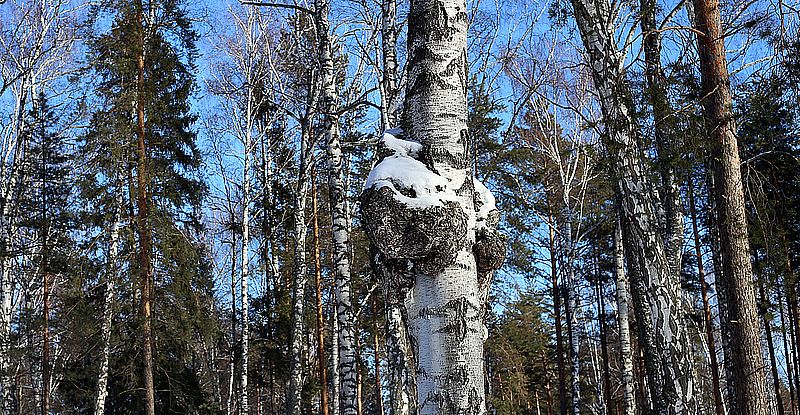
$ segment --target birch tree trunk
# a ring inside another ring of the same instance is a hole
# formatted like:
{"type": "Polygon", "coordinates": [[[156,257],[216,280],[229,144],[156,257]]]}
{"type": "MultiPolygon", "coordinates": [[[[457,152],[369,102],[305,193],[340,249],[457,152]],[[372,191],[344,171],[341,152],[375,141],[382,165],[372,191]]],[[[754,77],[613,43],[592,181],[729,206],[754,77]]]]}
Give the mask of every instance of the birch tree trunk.
{"type": "Polygon", "coordinates": [[[639,338],[644,354],[649,387],[655,414],[697,414],[699,410],[691,356],[691,343],[686,325],[678,275],[671,263],[661,229],[658,213],[660,208],[640,146],[641,141],[630,114],[629,101],[629,87],[624,70],[623,58],[615,43],[614,14],[608,0],[571,0],[575,17],[586,51],[595,87],[598,92],[606,130],[603,139],[610,158],[610,166],[620,207],[623,236],[628,267],[632,277],[632,291],[639,330],[639,338]]]}
{"type": "Polygon", "coordinates": [[[301,121],[301,130],[298,177],[295,189],[295,197],[293,217],[294,221],[293,237],[294,241],[294,278],[292,286],[292,320],[290,334],[289,367],[289,386],[287,390],[286,406],[288,415],[301,415],[301,395],[303,383],[304,319],[304,300],[307,283],[306,250],[306,239],[307,227],[305,210],[308,190],[308,171],[309,167],[308,150],[310,129],[308,117],[301,121]]]}
{"type": "Polygon", "coordinates": [[[241,369],[240,376],[241,398],[241,410],[244,415],[249,414],[248,387],[249,341],[249,301],[250,235],[249,231],[251,194],[250,183],[250,153],[252,145],[253,98],[252,86],[248,85],[246,108],[246,128],[244,136],[243,149],[242,203],[242,239],[241,262],[241,309],[242,313],[241,334],[241,369]]]}
{"type": "Polygon", "coordinates": [[[342,150],[340,142],[338,110],[338,99],[328,17],[330,5],[328,0],[316,0],[316,17],[319,46],[319,60],[322,89],[320,96],[328,158],[330,204],[332,212],[333,255],[338,325],[338,334],[340,412],[341,415],[355,415],[356,382],[354,313],[351,299],[351,276],[349,255],[350,251],[349,217],[346,205],[346,190],[344,186],[344,175],[342,167],[342,150]]]}
{"type": "Polygon", "coordinates": [[[381,113],[383,130],[397,127],[397,98],[398,100],[396,45],[397,39],[397,0],[382,0],[381,4],[382,10],[382,26],[381,30],[383,67],[381,83],[381,113]]]}
{"type": "Polygon", "coordinates": [[[409,81],[406,93],[406,126],[411,140],[403,140],[386,133],[382,142],[384,159],[373,168],[365,187],[361,207],[366,231],[377,251],[373,257],[378,273],[398,277],[400,285],[410,287],[405,302],[416,359],[418,412],[422,414],[484,414],[485,410],[483,345],[486,336],[485,305],[491,273],[502,262],[505,241],[494,231],[498,215],[490,192],[471,176],[469,167],[466,90],[466,49],[467,17],[465,1],[456,0],[413,0],[409,16],[409,81]]]}
{"type": "Polygon", "coordinates": [[[633,355],[631,344],[628,299],[628,288],[629,284],[627,275],[625,271],[623,242],[622,237],[622,230],[619,218],[617,218],[614,230],[614,252],[616,283],[617,320],[619,333],[621,364],[621,377],[623,400],[623,415],[634,415],[636,406],[634,387],[634,378],[633,355]]]}
{"type": "Polygon", "coordinates": [[[718,294],[725,311],[721,324],[728,381],[728,399],[732,413],[758,415],[767,414],[769,410],[764,362],[761,348],[759,322],[756,306],[741,173],[723,31],[721,26],[719,4],[717,0],[694,0],[701,78],[704,114],[708,123],[710,158],[714,179],[713,195],[716,207],[716,223],[719,235],[722,272],[717,281],[718,294]]]}
{"type": "Polygon", "coordinates": [[[122,194],[121,188],[116,190],[114,209],[114,219],[112,225],[110,237],[110,245],[108,255],[108,266],[105,278],[105,293],[102,326],[101,324],[102,350],[94,408],[96,414],[105,414],[105,403],[108,393],[108,383],[111,339],[113,318],[113,309],[115,297],[115,284],[119,277],[119,270],[118,266],[120,231],[121,225],[122,194]]]}

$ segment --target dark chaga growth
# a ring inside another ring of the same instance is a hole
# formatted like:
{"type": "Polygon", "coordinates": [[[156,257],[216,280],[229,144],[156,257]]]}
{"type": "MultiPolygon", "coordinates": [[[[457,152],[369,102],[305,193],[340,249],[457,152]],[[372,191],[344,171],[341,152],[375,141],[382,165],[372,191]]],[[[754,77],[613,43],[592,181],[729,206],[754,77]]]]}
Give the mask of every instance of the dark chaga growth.
{"type": "Polygon", "coordinates": [[[486,284],[486,275],[500,268],[505,260],[507,243],[507,238],[498,231],[484,229],[477,232],[476,237],[476,241],[473,247],[473,252],[475,256],[478,273],[479,281],[482,287],[486,284]]]}
{"type": "Polygon", "coordinates": [[[422,208],[408,206],[394,198],[394,190],[388,187],[383,187],[378,189],[371,188],[365,190],[361,197],[361,214],[366,232],[371,242],[379,252],[387,267],[392,263],[402,267],[412,274],[436,275],[455,261],[457,252],[461,249],[467,230],[467,216],[456,202],[445,202],[445,206],[434,206],[422,208]]]}

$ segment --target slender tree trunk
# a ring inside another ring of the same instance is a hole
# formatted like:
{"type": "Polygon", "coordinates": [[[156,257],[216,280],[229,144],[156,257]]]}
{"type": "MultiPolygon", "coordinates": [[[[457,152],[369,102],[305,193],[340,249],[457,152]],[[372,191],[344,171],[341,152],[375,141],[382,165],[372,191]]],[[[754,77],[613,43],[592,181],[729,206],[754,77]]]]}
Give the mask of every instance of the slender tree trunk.
{"type": "Polygon", "coordinates": [[[559,414],[564,415],[568,414],[568,406],[566,386],[566,374],[564,362],[564,351],[561,318],[561,311],[562,291],[558,281],[558,268],[554,218],[551,212],[548,212],[550,226],[548,226],[549,233],[549,237],[548,241],[549,245],[551,280],[554,311],[556,343],[556,359],[558,375],[559,401],[559,414]]]}
{"type": "Polygon", "coordinates": [[[377,318],[378,312],[376,297],[374,297],[372,302],[374,319],[373,322],[373,342],[375,382],[375,392],[377,408],[377,415],[384,415],[383,394],[380,365],[380,353],[377,318]]]}
{"type": "Polygon", "coordinates": [[[334,271],[338,324],[340,395],[340,415],[353,415],[355,411],[355,363],[354,340],[355,336],[353,307],[351,300],[351,289],[349,215],[346,208],[346,190],[344,186],[344,175],[342,167],[342,151],[339,134],[338,99],[328,17],[330,5],[328,0],[316,0],[316,18],[319,41],[319,59],[322,87],[321,96],[329,172],[329,189],[332,220],[334,271]]]}
{"type": "Polygon", "coordinates": [[[137,94],[136,99],[137,137],[137,221],[139,245],[139,274],[141,281],[141,295],[143,366],[145,409],[147,415],[155,415],[155,392],[153,378],[153,365],[152,324],[151,319],[153,280],[151,265],[151,233],[149,219],[149,191],[148,152],[145,134],[145,93],[144,89],[146,37],[143,16],[143,0],[136,0],[136,19],[140,45],[140,49],[137,54],[137,94]]]}
{"type": "MultiPolygon", "coordinates": [[[[770,306],[769,300],[766,295],[766,291],[764,287],[763,275],[758,280],[758,284],[759,296],[758,300],[761,305],[760,315],[764,326],[770,362],[771,374],[775,399],[776,410],[778,415],[785,415],[785,410],[780,386],[780,382],[772,335],[772,322],[768,317],[768,313],[770,306]]],[[[754,250],[754,269],[757,273],[759,269],[758,261],[759,263],[758,251],[754,250]]]]}
{"type": "Polygon", "coordinates": [[[714,328],[709,299],[708,294],[708,286],[705,280],[702,251],[698,223],[694,193],[691,177],[687,182],[688,184],[689,206],[691,218],[697,269],[703,307],[704,324],[706,341],[709,352],[710,367],[712,376],[712,395],[714,399],[716,415],[725,415],[724,405],[721,392],[720,381],[719,367],[714,336],[714,328]]]}
{"type": "Polygon", "coordinates": [[[614,231],[614,250],[616,285],[617,319],[620,343],[621,371],[621,378],[623,397],[623,415],[635,415],[636,401],[634,389],[634,377],[633,356],[631,344],[628,304],[628,280],[624,264],[624,254],[621,225],[618,217],[614,231]]]}
{"type": "MultiPolygon", "coordinates": [[[[331,392],[332,402],[331,408],[332,415],[339,415],[340,401],[340,395],[339,390],[340,380],[338,360],[338,335],[332,335],[331,338],[332,345],[331,362],[331,372],[332,394],[331,392]]],[[[332,308],[331,317],[331,329],[332,333],[338,333],[338,318],[335,304],[332,308]]]]}
{"type": "Polygon", "coordinates": [[[312,185],[311,193],[312,197],[313,233],[315,268],[316,322],[316,331],[318,351],[318,373],[320,380],[320,406],[322,415],[328,415],[328,398],[327,369],[326,356],[324,342],[324,325],[322,293],[321,257],[319,237],[319,228],[317,198],[316,177],[314,170],[312,169],[311,179],[312,185]]]}
{"type": "Polygon", "coordinates": [[[382,8],[382,29],[381,27],[383,69],[381,87],[382,91],[381,100],[381,108],[382,130],[397,127],[397,100],[398,96],[397,79],[397,64],[396,55],[397,31],[397,0],[382,0],[381,4],[382,8]]]}
{"type": "Polygon", "coordinates": [[[119,271],[118,267],[119,245],[121,222],[122,197],[121,190],[115,190],[114,217],[111,230],[109,251],[107,259],[108,263],[105,278],[105,292],[102,324],[101,328],[102,342],[102,352],[95,398],[94,410],[97,415],[105,413],[105,403],[108,393],[108,384],[113,316],[113,309],[116,291],[115,286],[119,271]]]}
{"type": "Polygon", "coordinates": [[[565,206],[562,213],[564,224],[562,231],[558,238],[562,261],[561,267],[566,283],[564,300],[568,339],[570,344],[570,363],[571,373],[572,411],[574,415],[581,415],[581,382],[580,349],[581,341],[579,327],[579,317],[581,313],[578,283],[575,267],[575,253],[572,235],[572,210],[565,206]]]}
{"type": "Polygon", "coordinates": [[[792,415],[797,414],[797,397],[794,385],[794,362],[796,359],[791,343],[792,340],[790,330],[788,332],[786,326],[786,314],[784,310],[783,292],[779,291],[777,295],[778,301],[779,314],[781,321],[781,330],[783,341],[783,352],[785,363],[788,384],[790,396],[791,410],[792,415]]]}
{"type": "Polygon", "coordinates": [[[598,270],[597,286],[599,327],[600,333],[599,339],[601,350],[603,376],[602,387],[603,392],[602,397],[604,402],[602,414],[607,414],[611,405],[611,393],[610,370],[609,356],[607,344],[607,338],[606,309],[604,292],[601,278],[598,270]]]}
{"type": "Polygon", "coordinates": [[[42,313],[43,317],[42,338],[42,391],[41,407],[43,415],[48,415],[50,410],[50,382],[51,376],[50,353],[50,304],[51,276],[48,271],[49,265],[48,241],[49,226],[45,226],[45,230],[42,233],[42,240],[44,245],[42,251],[43,258],[41,263],[42,269],[43,293],[43,306],[42,313]]]}
{"type": "Polygon", "coordinates": [[[241,332],[241,369],[240,376],[241,398],[241,411],[243,415],[249,415],[248,388],[249,342],[249,284],[250,262],[250,211],[251,195],[250,172],[250,155],[252,144],[253,114],[253,94],[252,87],[248,85],[247,92],[246,125],[243,147],[242,206],[242,239],[241,262],[241,303],[242,317],[241,332]]]}
{"type": "Polygon", "coordinates": [[[616,46],[616,34],[613,19],[615,15],[608,0],[572,0],[575,17],[588,56],[594,84],[599,96],[606,131],[602,137],[610,159],[610,167],[620,208],[624,242],[641,347],[644,353],[649,387],[655,414],[697,414],[699,410],[691,356],[692,347],[685,320],[680,281],[670,257],[658,213],[661,209],[641,148],[641,137],[632,120],[629,105],[630,88],[624,72],[623,58],[616,46]]]}
{"type": "Polygon", "coordinates": [[[661,192],[664,210],[662,225],[667,256],[673,275],[680,272],[683,250],[683,210],[680,194],[680,186],[675,174],[675,164],[677,160],[677,139],[673,126],[673,113],[666,88],[668,84],[661,65],[661,33],[658,29],[656,21],[657,0],[640,0],[640,26],[644,35],[643,42],[647,96],[652,107],[654,123],[654,135],[658,156],[658,168],[661,180],[661,192]]]}
{"type": "Polygon", "coordinates": [[[304,300],[307,283],[306,254],[306,237],[307,229],[305,209],[308,190],[308,183],[307,174],[310,167],[308,157],[308,147],[310,139],[310,127],[308,118],[301,121],[301,136],[299,168],[295,192],[293,237],[294,241],[294,278],[292,286],[292,319],[290,337],[289,364],[289,386],[287,390],[287,415],[301,415],[301,396],[303,383],[304,315],[304,300]]]}
{"type": "Polygon", "coordinates": [[[702,87],[704,114],[708,122],[710,158],[714,179],[714,192],[720,248],[722,272],[717,281],[719,300],[725,310],[722,328],[731,412],[736,414],[765,415],[769,412],[767,398],[766,376],[760,342],[760,332],[756,307],[740,164],[733,112],[723,33],[721,26],[718,0],[694,0],[702,87]]]}
{"type": "MultiPolygon", "coordinates": [[[[235,230],[231,232],[231,269],[230,282],[231,304],[231,341],[229,370],[228,389],[227,415],[234,415],[236,410],[235,402],[236,404],[235,382],[237,362],[237,352],[238,348],[237,333],[238,322],[236,294],[236,273],[237,275],[236,262],[237,253],[236,244],[236,234],[235,230]]],[[[232,213],[231,220],[234,221],[232,213]]]]}

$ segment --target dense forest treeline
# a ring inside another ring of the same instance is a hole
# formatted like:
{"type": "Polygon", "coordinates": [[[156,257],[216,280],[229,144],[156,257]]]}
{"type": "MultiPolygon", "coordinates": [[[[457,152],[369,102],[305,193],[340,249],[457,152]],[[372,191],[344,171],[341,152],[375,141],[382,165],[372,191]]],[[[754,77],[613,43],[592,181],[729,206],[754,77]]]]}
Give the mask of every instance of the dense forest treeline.
{"type": "Polygon", "coordinates": [[[800,414],[800,111],[800,3],[781,0],[728,1],[482,0],[297,0],[266,2],[154,0],[0,0],[0,414],[140,413],[382,415],[439,414],[800,414]]]}

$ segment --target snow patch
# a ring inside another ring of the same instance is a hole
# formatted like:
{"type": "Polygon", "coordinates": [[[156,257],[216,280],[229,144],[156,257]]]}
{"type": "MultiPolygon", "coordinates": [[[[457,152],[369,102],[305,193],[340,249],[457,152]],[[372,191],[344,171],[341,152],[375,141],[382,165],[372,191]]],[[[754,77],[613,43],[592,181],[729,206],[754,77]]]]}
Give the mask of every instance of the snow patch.
{"type": "Polygon", "coordinates": [[[480,202],[480,206],[476,206],[476,227],[478,230],[483,229],[487,229],[488,225],[487,221],[492,211],[497,211],[496,200],[490,190],[481,182],[477,179],[473,177],[473,182],[476,193],[478,197],[477,201],[480,202]]]}
{"type": "Polygon", "coordinates": [[[412,141],[396,138],[404,133],[399,127],[394,129],[391,129],[384,132],[381,142],[388,149],[394,150],[396,155],[403,155],[416,158],[422,148],[422,144],[412,141]]]}

